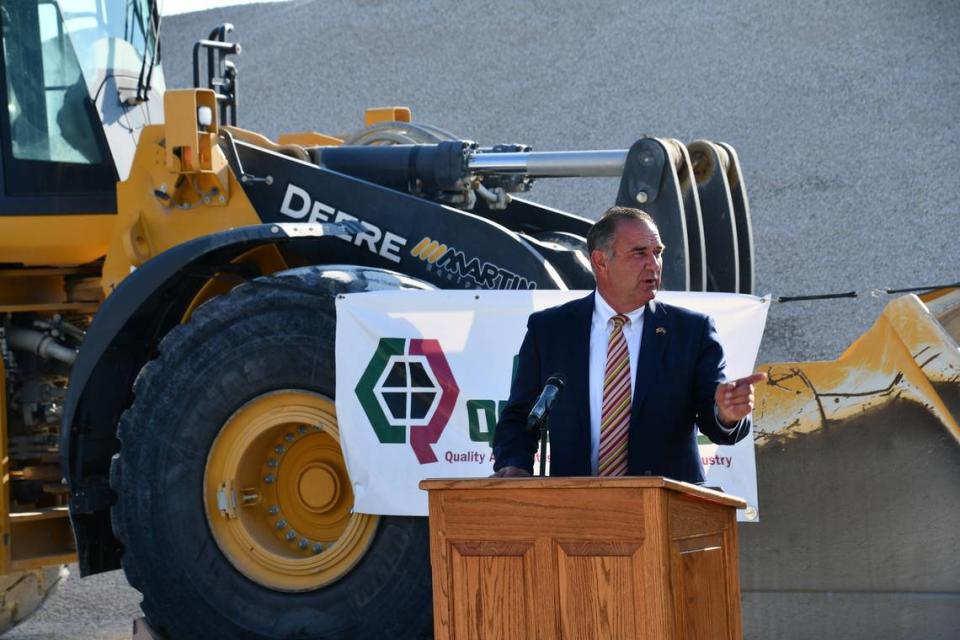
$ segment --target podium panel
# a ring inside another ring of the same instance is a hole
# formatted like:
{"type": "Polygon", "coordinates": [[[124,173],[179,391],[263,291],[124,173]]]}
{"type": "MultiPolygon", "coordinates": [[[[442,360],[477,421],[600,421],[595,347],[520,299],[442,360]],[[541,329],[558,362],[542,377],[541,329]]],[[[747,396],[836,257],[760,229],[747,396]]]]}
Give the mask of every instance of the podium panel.
{"type": "Polygon", "coordinates": [[[621,638],[630,637],[646,616],[633,608],[619,606],[619,601],[636,602],[640,576],[637,553],[642,546],[638,543],[559,543],[556,547],[558,552],[557,581],[560,590],[561,638],[587,638],[592,637],[621,638]]]}
{"type": "Polygon", "coordinates": [[[523,606],[508,606],[508,603],[523,603],[534,582],[533,559],[533,545],[521,543],[454,543],[451,547],[450,563],[453,592],[470,595],[455,600],[453,604],[458,607],[452,617],[456,625],[453,636],[459,638],[536,638],[536,631],[523,606]]]}
{"type": "Polygon", "coordinates": [[[735,497],[661,478],[515,478],[507,479],[427,480],[419,485],[430,492],[431,559],[434,585],[435,638],[488,640],[524,638],[605,639],[734,639],[740,637],[740,598],[737,571],[735,509],[746,505],[735,497]]]}

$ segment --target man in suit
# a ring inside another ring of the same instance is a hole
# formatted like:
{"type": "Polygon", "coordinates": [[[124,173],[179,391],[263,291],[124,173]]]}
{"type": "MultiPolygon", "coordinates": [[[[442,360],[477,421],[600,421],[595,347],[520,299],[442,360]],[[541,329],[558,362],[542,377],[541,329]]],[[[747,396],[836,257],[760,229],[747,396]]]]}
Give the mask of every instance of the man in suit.
{"type": "Polygon", "coordinates": [[[734,444],[750,432],[754,384],[766,378],[759,374],[724,383],[724,359],[713,321],[703,314],[657,302],[654,298],[660,285],[663,245],[653,218],[640,210],[614,206],[588,232],[587,244],[598,287],[590,296],[530,315],[508,403],[497,425],[493,445],[496,477],[531,475],[539,433],[525,431],[528,415],[549,375],[561,374],[567,383],[550,417],[551,476],[659,475],[699,484],[705,481],[696,439],[697,427],[716,444],[734,444]]]}

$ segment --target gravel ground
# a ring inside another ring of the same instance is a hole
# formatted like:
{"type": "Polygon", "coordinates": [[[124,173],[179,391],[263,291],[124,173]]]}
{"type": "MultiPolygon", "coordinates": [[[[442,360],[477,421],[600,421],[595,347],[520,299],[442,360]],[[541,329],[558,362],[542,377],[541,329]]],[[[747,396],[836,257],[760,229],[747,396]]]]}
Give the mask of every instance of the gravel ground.
{"type": "MultiPolygon", "coordinates": [[[[775,296],[920,285],[960,280],[956,248],[960,164],[957,107],[960,101],[960,6],[948,0],[874,0],[866,2],[734,0],[653,0],[646,2],[509,2],[497,0],[451,3],[434,0],[302,0],[276,5],[254,5],[173,17],[164,20],[164,62],[170,87],[190,84],[190,45],[220,22],[232,22],[245,53],[237,59],[241,72],[240,125],[273,136],[283,131],[315,130],[332,133],[360,128],[365,107],[400,104],[412,106],[415,118],[487,144],[521,141],[540,150],[626,148],[641,135],[728,141],[739,150],[750,195],[756,245],[757,291],[775,296]]],[[[761,353],[761,361],[833,358],[870,325],[889,297],[866,295],[856,300],[773,305],[761,353]]],[[[127,638],[139,598],[116,572],[83,580],[71,578],[42,612],[9,635],[13,638],[127,638]]],[[[616,180],[573,181],[535,186],[533,199],[593,218],[615,198],[616,180]]]]}
{"type": "Polygon", "coordinates": [[[3,636],[4,639],[33,640],[122,640],[130,639],[133,619],[142,615],[139,608],[140,594],[128,585],[122,571],[115,571],[80,579],[78,566],[74,564],[70,566],[70,577],[60,584],[56,592],[32,618],[3,636]]]}

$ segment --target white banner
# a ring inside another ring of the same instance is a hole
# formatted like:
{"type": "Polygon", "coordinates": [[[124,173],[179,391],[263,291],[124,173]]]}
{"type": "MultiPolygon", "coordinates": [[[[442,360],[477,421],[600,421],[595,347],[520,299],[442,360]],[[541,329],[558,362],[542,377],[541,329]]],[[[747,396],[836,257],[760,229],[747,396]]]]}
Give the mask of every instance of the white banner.
{"type": "MultiPolygon", "coordinates": [[[[336,360],[337,377],[336,404],[342,445],[353,486],[356,512],[388,515],[427,515],[427,496],[417,485],[424,478],[489,476],[493,465],[490,443],[497,418],[509,395],[514,360],[525,333],[527,317],[533,312],[588,295],[587,291],[443,291],[381,291],[340,296],[337,302],[336,360]]],[[[753,372],[769,306],[769,298],[729,294],[660,292],[657,300],[712,315],[727,359],[726,374],[731,380],[753,372]]],[[[739,512],[740,519],[750,521],[759,519],[753,439],[749,437],[734,446],[717,446],[701,437],[701,454],[708,486],[717,486],[748,501],[748,510],[739,512]]]]}

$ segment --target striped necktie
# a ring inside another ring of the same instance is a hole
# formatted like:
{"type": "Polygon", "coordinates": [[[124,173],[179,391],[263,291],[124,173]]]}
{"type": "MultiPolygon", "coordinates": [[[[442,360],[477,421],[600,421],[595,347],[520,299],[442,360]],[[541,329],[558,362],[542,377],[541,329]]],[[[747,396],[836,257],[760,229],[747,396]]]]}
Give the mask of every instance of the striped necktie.
{"type": "Polygon", "coordinates": [[[603,399],[601,413],[598,476],[618,476],[625,475],[627,471],[627,448],[632,399],[632,391],[629,353],[622,326],[630,320],[623,314],[612,317],[613,328],[609,337],[603,389],[603,399]]]}

